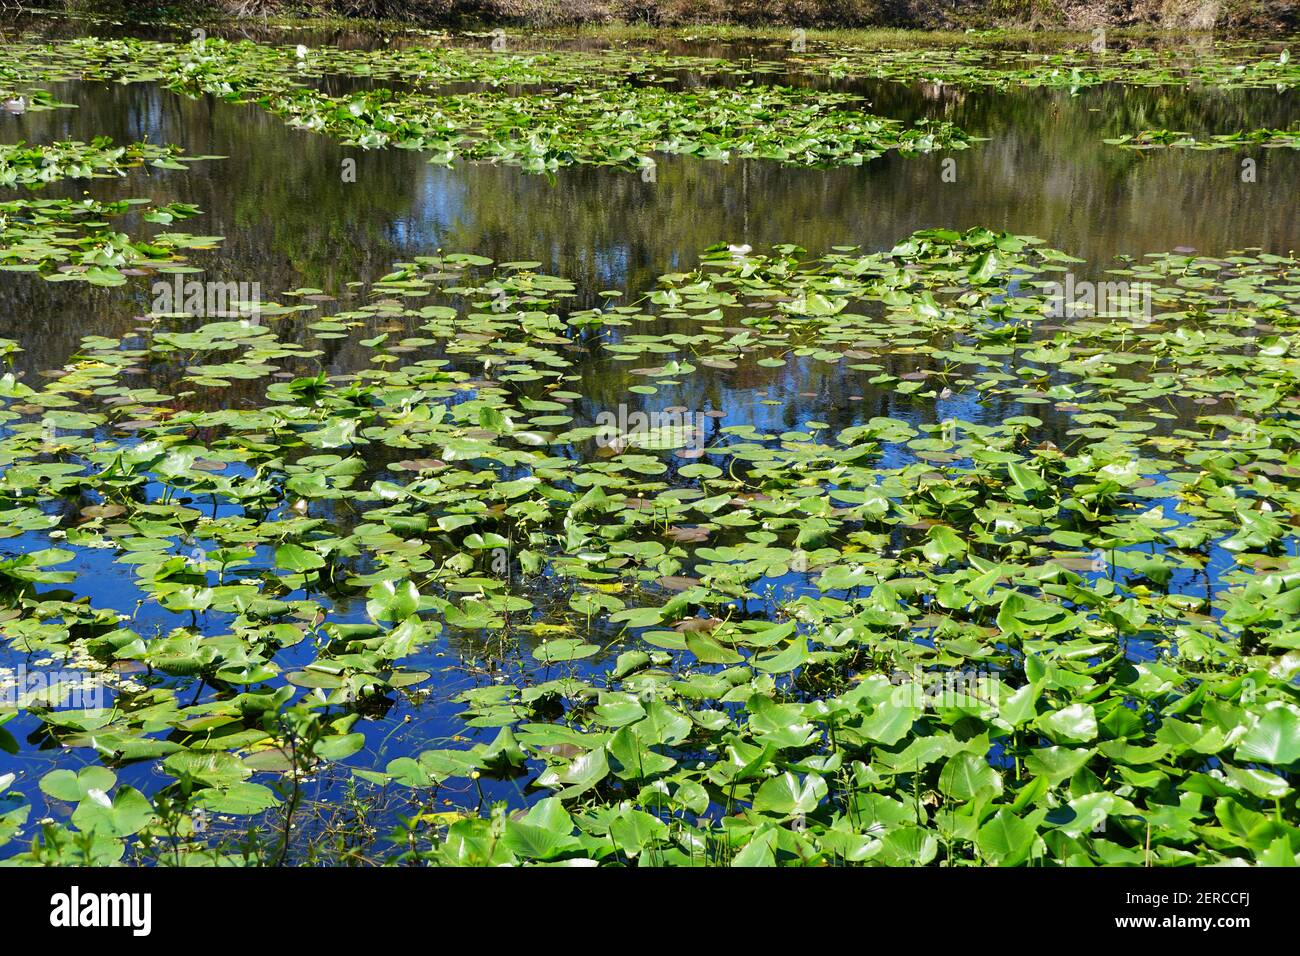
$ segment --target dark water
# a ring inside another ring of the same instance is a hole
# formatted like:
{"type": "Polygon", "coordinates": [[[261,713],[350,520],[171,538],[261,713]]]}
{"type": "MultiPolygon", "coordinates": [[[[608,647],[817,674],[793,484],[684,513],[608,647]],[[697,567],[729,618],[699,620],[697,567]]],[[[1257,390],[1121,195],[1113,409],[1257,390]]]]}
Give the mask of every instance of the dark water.
{"type": "MultiPolygon", "coordinates": [[[[597,305],[600,290],[619,289],[632,302],[664,273],[691,268],[700,250],[720,241],[764,247],[790,241],[818,254],[840,244],[885,249],[919,228],[978,226],[1038,236],[1054,247],[1088,260],[1080,276],[1110,267],[1113,257],[1188,248],[1214,254],[1251,246],[1282,254],[1300,247],[1296,196],[1300,156],[1295,150],[1130,153],[1104,144],[1103,138],[1159,126],[1199,133],[1289,125],[1297,114],[1297,92],[1104,86],[1079,92],[963,90],[873,83],[856,86],[875,112],[904,119],[940,117],[988,140],[965,152],[882,158],[857,169],[805,170],[756,161],[721,163],[661,155],[652,183],[633,173],[588,167],[561,169],[552,180],[508,167],[462,164],[450,169],[429,166],[419,154],[396,150],[364,152],[288,126],[257,108],[177,95],[152,85],[58,84],[51,92],[79,108],[0,117],[0,142],[91,138],[180,144],[189,153],[226,155],[179,172],[139,169],[122,179],[59,184],[45,193],[198,204],[204,214],[177,227],[187,232],[225,236],[219,250],[191,256],[212,280],[259,282],[264,300],[305,285],[343,294],[345,283],[384,276],[395,262],[442,251],[477,253],[499,261],[532,260],[578,284],[574,309],[597,305]],[[1242,182],[1244,158],[1256,160],[1255,182],[1242,182]],[[356,160],[356,182],[343,181],[343,160],[356,160]],[[948,157],[956,160],[956,182],[941,176],[948,157]]],[[[0,272],[0,334],[24,347],[15,367],[30,377],[64,364],[86,334],[126,336],[150,308],[150,279],[138,277],[113,290],[0,272]]],[[[915,402],[899,403],[817,363],[794,362],[757,382],[738,372],[685,383],[674,399],[687,408],[737,410],[730,421],[784,429],[816,417],[840,427],[873,415],[916,418],[915,402]]],[[[442,745],[459,730],[450,693],[490,677],[488,667],[445,671],[450,659],[490,657],[472,638],[448,637],[408,663],[435,671],[433,691],[423,703],[400,698],[386,715],[357,724],[369,746],[350,763],[380,768],[393,757],[442,745]]],[[[78,552],[76,589],[97,605],[129,610],[137,594],[130,569],[113,563],[113,552],[78,552]]],[[[628,363],[593,362],[576,367],[593,410],[630,401],[628,363]]],[[[0,754],[0,773],[20,769],[32,781],[50,767],[91,761],[88,751],[60,753],[34,737],[16,758],[0,754]]],[[[340,340],[322,344],[324,369],[335,375],[366,366],[372,352],[340,340]]],[[[997,418],[1023,409],[984,407],[960,398],[931,417],[997,418]]],[[[167,779],[146,763],[121,770],[121,779],[149,791],[167,779]]],[[[172,614],[144,608],[135,628],[175,626],[172,614]]],[[[232,385],[227,400],[258,399],[265,382],[232,385]]],[[[21,739],[38,725],[24,716],[7,727],[21,739]]],[[[361,604],[337,608],[344,619],[364,619],[361,604]]],[[[906,356],[883,359],[894,374],[907,368],[906,356]]],[[[206,626],[218,632],[225,622],[212,614],[206,626]]],[[[719,49],[683,47],[682,52],[717,54],[719,49]]]]}
{"type": "MultiPolygon", "coordinates": [[[[52,91],[80,108],[0,117],[0,142],[94,138],[181,144],[190,153],[228,156],[181,171],[138,170],[123,179],[61,184],[46,193],[194,202],[205,214],[182,225],[185,231],[225,236],[220,252],[195,257],[211,279],[259,282],[265,298],[306,284],[336,291],[345,281],[376,279],[396,261],[441,250],[479,253],[501,261],[528,259],[577,283],[582,307],[595,305],[598,290],[621,289],[633,296],[653,286],[657,275],[692,266],[700,250],[719,241],[763,247],[791,241],[817,253],[839,244],[885,249],[918,228],[980,226],[1034,235],[1102,270],[1115,257],[1189,247],[1212,254],[1254,245],[1281,254],[1300,246],[1295,196],[1300,154],[1290,149],[1132,152],[1105,145],[1102,139],[1150,127],[1200,132],[1286,126],[1297,114],[1297,91],[1101,87],[1082,91],[920,89],[882,82],[859,85],[874,112],[905,119],[940,117],[989,140],[963,152],[884,157],[858,168],[798,169],[760,161],[712,162],[660,155],[654,183],[626,171],[589,167],[561,169],[551,180],[510,167],[462,164],[450,169],[428,165],[416,152],[346,148],[318,134],[295,130],[255,107],[233,105],[209,96],[195,101],[150,85],[58,84],[52,91]],[[1242,182],[1242,159],[1255,160],[1255,182],[1242,182]],[[342,163],[356,160],[356,182],[343,182],[342,163]],[[943,181],[943,161],[955,159],[956,182],[943,181]]],[[[32,369],[59,367],[87,331],[118,335],[148,306],[144,279],[109,292],[8,274],[0,282],[0,335],[19,340],[28,351],[20,360],[32,369]]]]}

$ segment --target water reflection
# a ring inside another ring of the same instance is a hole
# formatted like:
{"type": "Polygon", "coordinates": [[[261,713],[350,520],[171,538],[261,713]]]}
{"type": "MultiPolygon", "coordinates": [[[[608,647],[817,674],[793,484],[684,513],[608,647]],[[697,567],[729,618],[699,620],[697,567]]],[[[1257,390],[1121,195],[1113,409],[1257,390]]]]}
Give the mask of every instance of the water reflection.
{"type": "MultiPolygon", "coordinates": [[[[377,278],[395,261],[441,250],[474,252],[501,260],[532,259],[578,283],[578,307],[596,305],[599,290],[645,291],[664,272],[691,267],[700,250],[722,239],[755,247],[792,241],[816,253],[845,244],[884,249],[918,228],[984,226],[1035,235],[1103,270],[1113,257],[1189,247],[1214,253],[1252,245],[1280,253],[1296,247],[1300,229],[1293,202],[1298,160],[1294,150],[1133,153],[1104,145],[1103,138],[1154,126],[1209,132],[1287,124],[1295,109],[1295,92],[1105,87],[1081,91],[965,91],[874,82],[856,86],[875,111],[902,118],[941,117],[990,140],[964,152],[905,158],[893,154],[858,168],[808,170],[755,161],[723,163],[659,156],[654,182],[624,171],[590,167],[561,169],[552,180],[507,167],[462,164],[450,169],[429,166],[420,155],[400,150],[363,151],[294,128],[253,106],[233,105],[212,97],[189,99],[151,85],[58,84],[53,92],[80,108],[0,117],[0,140],[38,142],[109,135],[121,142],[143,139],[180,144],[191,154],[225,155],[182,172],[139,170],[123,179],[57,184],[44,194],[195,202],[205,214],[184,224],[187,231],[226,236],[219,251],[193,256],[214,280],[258,282],[267,297],[307,284],[337,291],[349,280],[377,278]],[[1242,159],[1256,160],[1255,182],[1242,182],[1242,159]],[[344,181],[343,160],[356,160],[356,182],[344,181]],[[955,159],[955,181],[944,181],[944,159],[955,159]]],[[[122,335],[148,307],[147,278],[108,291],[10,273],[0,278],[0,335],[16,339],[29,351],[19,361],[29,370],[57,367],[72,353],[84,333],[122,335]]]]}

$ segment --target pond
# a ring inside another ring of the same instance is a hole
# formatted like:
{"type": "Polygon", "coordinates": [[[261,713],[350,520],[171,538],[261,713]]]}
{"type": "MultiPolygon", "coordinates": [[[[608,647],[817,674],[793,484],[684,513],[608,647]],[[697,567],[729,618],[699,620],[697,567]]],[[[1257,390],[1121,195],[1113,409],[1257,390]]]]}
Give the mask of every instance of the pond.
{"type": "Polygon", "coordinates": [[[188,30],[27,19],[3,26],[12,59],[1,74],[0,147],[72,142],[63,176],[49,156],[0,164],[41,182],[0,183],[0,343],[7,349],[0,448],[0,855],[14,862],[426,862],[1127,864],[1291,860],[1300,849],[1293,784],[1300,755],[1296,323],[1300,322],[1297,76],[1282,43],[1008,49],[990,43],[884,52],[825,42],[588,39],[268,30],[191,40],[188,30]],[[178,150],[116,158],[96,138],[178,150]],[[1212,137],[1274,130],[1250,143],[1212,137]]]}

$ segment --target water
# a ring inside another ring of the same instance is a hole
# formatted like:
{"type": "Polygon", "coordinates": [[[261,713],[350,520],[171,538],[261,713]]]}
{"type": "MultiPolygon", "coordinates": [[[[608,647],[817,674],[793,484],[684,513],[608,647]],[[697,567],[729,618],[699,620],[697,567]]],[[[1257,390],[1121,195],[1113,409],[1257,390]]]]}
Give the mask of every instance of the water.
{"type": "MultiPolygon", "coordinates": [[[[226,156],[179,171],[134,170],[126,178],[57,184],[43,194],[187,202],[204,210],[180,229],[225,237],[219,249],[190,256],[211,280],[259,283],[263,299],[281,301],[284,291],[313,285],[341,298],[323,312],[354,304],[345,283],[378,279],[396,262],[441,252],[471,252],[503,261],[539,260],[542,270],[576,282],[574,309],[600,305],[603,290],[621,290],[627,303],[653,288],[659,274],[692,268],[700,251],[719,241],[765,248],[793,241],[817,255],[842,244],[884,250],[919,228],[984,226],[1032,236],[1087,261],[1079,276],[1099,277],[1115,257],[1189,248],[1215,255],[1252,246],[1283,254],[1300,246],[1295,194],[1300,155],[1294,150],[1128,152],[1103,144],[1104,137],[1156,126],[1205,133],[1240,128],[1285,127],[1296,114],[1296,92],[1105,86],[1081,91],[991,91],[873,82],[838,86],[862,94],[874,112],[905,119],[942,118],[988,140],[965,152],[882,158],[859,168],[808,170],[755,161],[722,163],[660,156],[653,182],[629,172],[587,167],[562,168],[552,179],[488,165],[431,166],[418,154],[397,150],[364,151],[286,126],[277,116],[210,97],[191,99],[148,84],[61,83],[50,90],[79,108],[0,116],[0,142],[93,138],[182,144],[188,153],[226,156]],[[1253,183],[1242,181],[1244,157],[1257,161],[1253,183]],[[355,160],[355,182],[344,181],[344,160],[355,160]]],[[[840,428],[876,415],[931,421],[947,416],[996,420],[1026,409],[959,398],[919,414],[914,403],[864,383],[866,376],[801,361],[759,382],[737,372],[693,379],[661,402],[719,410],[761,429],[790,430],[815,417],[840,428]]],[[[130,337],[151,307],[150,281],[141,277],[110,290],[0,273],[0,334],[23,346],[14,366],[31,380],[68,362],[85,334],[130,337]]],[[[466,733],[451,694],[495,679],[492,642],[447,635],[407,663],[435,673],[418,700],[404,694],[357,726],[368,742],[355,765],[373,767],[466,733]]],[[[98,605],[130,610],[137,593],[129,567],[113,563],[113,552],[78,551],[76,592],[98,605]]],[[[31,782],[51,767],[94,762],[91,750],[59,750],[25,714],[7,726],[23,745],[16,756],[0,754],[0,774],[18,770],[31,782]]],[[[587,416],[628,401],[634,363],[612,362],[592,348],[575,351],[587,416]]],[[[337,376],[366,367],[373,353],[341,339],[320,343],[324,371],[337,376]]],[[[166,780],[149,762],[123,767],[119,778],[149,792],[166,780]]],[[[220,394],[224,404],[257,403],[266,382],[236,382],[220,394]]],[[[282,337],[308,342],[309,316],[274,320],[282,337]]],[[[1061,441],[1069,418],[1034,407],[1045,420],[1043,437],[1061,441]]],[[[146,606],[134,626],[176,626],[175,615],[146,606]]],[[[372,447],[365,452],[373,475],[401,456],[372,447]]],[[[484,781],[488,795],[526,799],[518,784],[484,781]]],[[[746,49],[683,44],[679,52],[742,55],[746,49]]],[[[363,599],[336,608],[342,620],[365,620],[363,599]]],[[[911,359],[895,355],[879,359],[893,375],[909,371],[911,359]]],[[[131,385],[175,389],[175,379],[136,376],[131,385]]],[[[201,626],[218,634],[230,617],[211,613],[201,626]]],[[[40,545],[26,537],[3,542],[5,553],[40,545]]],[[[1179,586],[1202,590],[1208,578],[1183,574],[1179,586]]],[[[1190,421],[1197,410],[1181,405],[1170,429],[1190,421]]],[[[310,648],[298,647],[279,659],[310,661],[310,648]]],[[[328,776],[315,784],[327,795],[339,780],[328,776]]],[[[20,655],[3,651],[0,665],[21,663],[20,655]]],[[[1208,577],[1227,565],[1220,551],[1208,577]]],[[[803,587],[795,575],[776,586],[803,587]]],[[[687,75],[686,83],[725,81],[687,75]]],[[[198,685],[196,703],[212,693],[198,685]]]]}
{"type": "MultiPolygon", "coordinates": [[[[654,183],[620,170],[578,166],[560,170],[553,181],[509,167],[462,164],[450,169],[431,166],[416,152],[343,148],[324,136],[294,129],[256,107],[232,105],[210,96],[194,100],[148,85],[57,84],[51,91],[80,108],[0,116],[0,142],[93,138],[182,144],[190,155],[225,154],[226,160],[195,164],[186,172],[139,170],[118,181],[95,181],[88,190],[99,199],[138,196],[197,204],[205,213],[183,228],[226,237],[219,252],[195,259],[215,280],[258,281],[266,298],[306,284],[328,289],[384,275],[393,262],[440,250],[475,252],[502,261],[531,259],[577,283],[581,308],[595,305],[600,290],[646,291],[663,272],[689,267],[703,248],[720,241],[763,247],[793,241],[816,254],[839,244],[884,249],[919,228],[984,226],[1033,236],[1103,269],[1114,258],[1189,247],[1212,255],[1253,245],[1283,254],[1300,246],[1294,194],[1300,157],[1292,150],[1126,152],[1101,141],[1138,128],[1162,127],[1200,133],[1239,128],[1284,128],[1297,111],[1297,91],[1106,87],[1080,91],[917,89],[881,81],[856,85],[874,112],[905,119],[940,117],[989,140],[967,151],[902,158],[891,154],[858,168],[798,169],[760,161],[706,162],[687,157],[659,157],[654,183]],[[1257,160],[1255,182],[1241,182],[1242,158],[1257,160]],[[356,160],[356,183],[342,181],[343,160],[356,160]],[[956,182],[944,182],[944,160],[955,159],[956,182]]],[[[57,368],[76,348],[90,315],[103,335],[121,335],[148,306],[141,282],[110,293],[7,275],[0,287],[0,334],[22,342],[27,369],[57,368]]],[[[79,181],[46,190],[50,196],[80,193],[79,181]]]]}

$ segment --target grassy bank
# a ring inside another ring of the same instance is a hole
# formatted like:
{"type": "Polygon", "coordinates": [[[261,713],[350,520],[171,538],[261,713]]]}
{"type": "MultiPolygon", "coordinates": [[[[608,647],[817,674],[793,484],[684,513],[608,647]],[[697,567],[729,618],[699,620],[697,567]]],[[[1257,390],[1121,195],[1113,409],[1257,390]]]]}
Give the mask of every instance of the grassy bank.
{"type": "Polygon", "coordinates": [[[1090,31],[1098,27],[1168,30],[1227,30],[1269,32],[1300,30],[1300,8],[1290,0],[945,0],[635,0],[572,0],[563,4],[550,0],[195,0],[179,3],[123,3],[118,0],[68,0],[63,9],[143,18],[197,14],[245,17],[298,17],[384,20],[425,25],[473,22],[504,23],[537,27],[565,25],[624,25],[635,28],[699,25],[784,29],[794,26],[817,28],[883,28],[936,31],[1001,29],[1090,31]]]}

